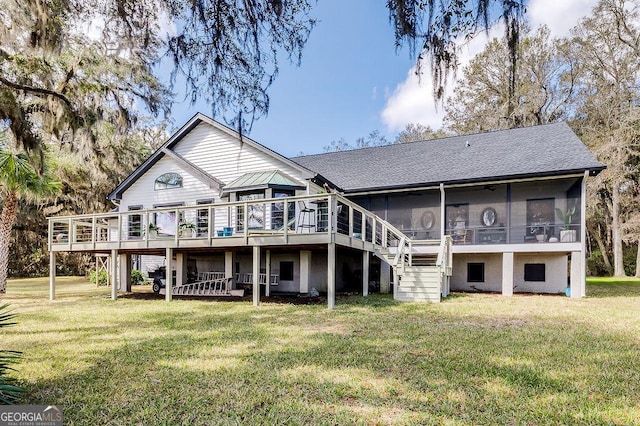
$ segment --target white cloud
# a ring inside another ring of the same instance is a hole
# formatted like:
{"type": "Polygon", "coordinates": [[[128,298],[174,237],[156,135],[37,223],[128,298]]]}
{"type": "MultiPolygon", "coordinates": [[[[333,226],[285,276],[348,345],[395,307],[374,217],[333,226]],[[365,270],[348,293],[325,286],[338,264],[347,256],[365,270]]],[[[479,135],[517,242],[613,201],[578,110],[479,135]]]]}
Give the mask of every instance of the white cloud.
{"type": "MultiPolygon", "coordinates": [[[[409,123],[420,123],[436,129],[441,127],[444,114],[442,106],[436,109],[433,98],[431,81],[428,67],[424,67],[425,73],[420,80],[415,74],[415,67],[408,71],[407,77],[388,97],[386,104],[381,114],[381,119],[389,132],[396,132],[403,129],[409,123]]],[[[549,27],[553,36],[565,36],[571,28],[577,24],[578,20],[590,13],[597,0],[530,0],[527,10],[527,14],[533,29],[540,25],[545,24],[549,27]]],[[[491,29],[488,37],[482,33],[462,48],[459,59],[460,63],[460,70],[478,53],[482,50],[489,39],[496,37],[501,37],[504,32],[502,25],[491,29]]],[[[448,94],[452,93],[455,82],[451,80],[447,89],[448,94]]]]}
{"type": "Polygon", "coordinates": [[[559,37],[568,35],[570,29],[577,24],[578,20],[590,14],[592,9],[596,4],[598,0],[531,0],[527,9],[527,14],[533,29],[545,23],[550,29],[552,35],[559,37]]]}

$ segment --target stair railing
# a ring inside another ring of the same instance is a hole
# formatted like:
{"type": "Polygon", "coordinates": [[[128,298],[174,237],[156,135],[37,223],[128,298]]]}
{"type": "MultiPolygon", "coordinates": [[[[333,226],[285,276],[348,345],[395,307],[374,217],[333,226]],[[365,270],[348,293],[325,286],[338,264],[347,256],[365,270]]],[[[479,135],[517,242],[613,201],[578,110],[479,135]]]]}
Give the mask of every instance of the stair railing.
{"type": "Polygon", "coordinates": [[[443,297],[447,297],[449,293],[450,278],[452,274],[452,239],[450,235],[445,235],[441,242],[436,264],[440,268],[441,286],[441,293],[443,297]]]}

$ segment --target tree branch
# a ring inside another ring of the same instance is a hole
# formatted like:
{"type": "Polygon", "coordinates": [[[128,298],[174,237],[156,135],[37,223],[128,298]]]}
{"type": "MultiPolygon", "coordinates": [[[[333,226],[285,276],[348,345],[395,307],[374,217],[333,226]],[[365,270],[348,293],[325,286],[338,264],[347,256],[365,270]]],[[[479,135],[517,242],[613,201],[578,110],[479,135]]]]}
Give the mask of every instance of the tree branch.
{"type": "Polygon", "coordinates": [[[37,94],[43,95],[47,95],[52,96],[60,100],[67,105],[70,110],[75,113],[75,109],[71,101],[64,95],[58,92],[52,90],[26,85],[16,83],[10,81],[6,79],[2,76],[0,76],[0,83],[1,83],[13,89],[20,90],[37,94]]]}

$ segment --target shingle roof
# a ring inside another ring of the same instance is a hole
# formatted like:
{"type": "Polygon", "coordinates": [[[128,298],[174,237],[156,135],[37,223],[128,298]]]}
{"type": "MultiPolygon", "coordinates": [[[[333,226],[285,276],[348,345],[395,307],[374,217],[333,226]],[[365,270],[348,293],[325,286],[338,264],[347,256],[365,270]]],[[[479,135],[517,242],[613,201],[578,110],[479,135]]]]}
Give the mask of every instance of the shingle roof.
{"type": "Polygon", "coordinates": [[[565,122],[545,125],[432,140],[296,157],[291,159],[304,167],[316,172],[347,192],[355,192],[369,190],[424,186],[522,177],[565,174],[589,170],[595,173],[606,167],[597,161],[565,122]]]}

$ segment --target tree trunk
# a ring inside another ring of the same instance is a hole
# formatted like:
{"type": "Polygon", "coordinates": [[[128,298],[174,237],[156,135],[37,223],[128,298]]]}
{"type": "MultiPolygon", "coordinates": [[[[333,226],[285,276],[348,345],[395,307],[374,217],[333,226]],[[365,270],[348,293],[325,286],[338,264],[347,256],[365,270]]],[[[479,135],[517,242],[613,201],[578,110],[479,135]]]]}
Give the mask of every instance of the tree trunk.
{"type": "Polygon", "coordinates": [[[638,244],[636,262],[635,278],[640,278],[640,242],[639,240],[638,244]]]}
{"type": "Polygon", "coordinates": [[[17,214],[18,202],[16,194],[11,192],[6,195],[1,213],[0,214],[0,295],[5,294],[6,290],[8,271],[8,265],[9,247],[12,228],[17,214]]]}
{"type": "Polygon", "coordinates": [[[614,264],[614,276],[619,277],[627,276],[624,270],[623,253],[623,245],[620,228],[620,202],[619,185],[613,182],[612,187],[612,240],[614,264]]]}
{"type": "Polygon", "coordinates": [[[611,274],[613,268],[610,260],[608,254],[607,248],[603,240],[597,231],[592,234],[592,236],[596,241],[596,242],[600,250],[603,260],[603,262],[606,268],[608,273],[611,274]]]}

